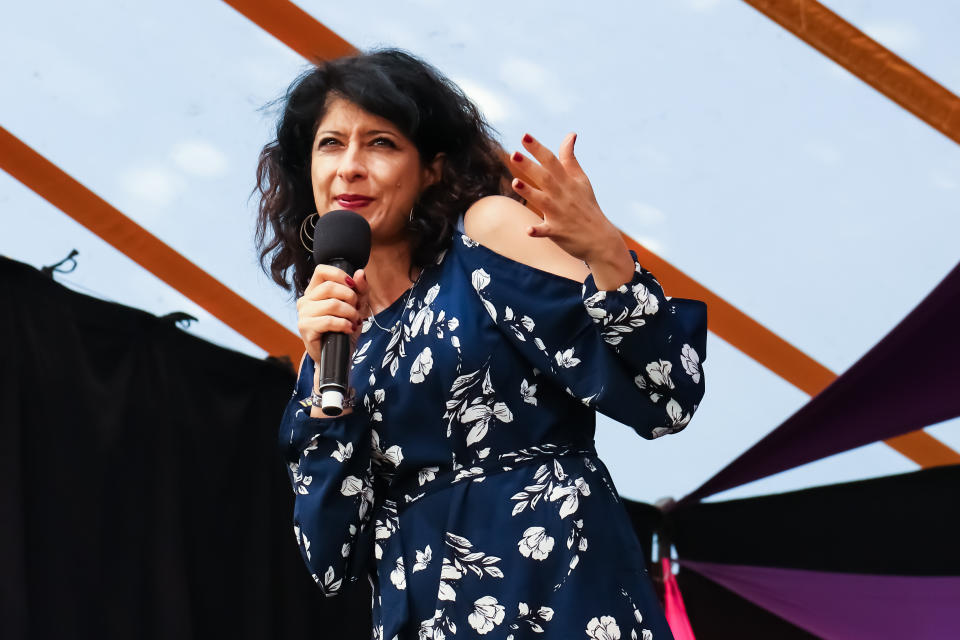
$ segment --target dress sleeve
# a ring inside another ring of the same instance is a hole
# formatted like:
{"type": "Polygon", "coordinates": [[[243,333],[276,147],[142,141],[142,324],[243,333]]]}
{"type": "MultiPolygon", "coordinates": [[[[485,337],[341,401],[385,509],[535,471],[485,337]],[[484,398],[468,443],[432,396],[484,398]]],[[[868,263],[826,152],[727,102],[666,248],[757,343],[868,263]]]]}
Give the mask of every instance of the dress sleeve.
{"type": "Polygon", "coordinates": [[[362,408],[355,408],[352,413],[337,418],[323,419],[310,417],[310,399],[314,373],[314,362],[307,356],[302,364],[293,396],[287,405],[279,431],[279,444],[287,465],[287,471],[295,497],[293,524],[301,555],[315,582],[328,597],[338,594],[347,582],[354,582],[365,573],[372,542],[370,518],[374,492],[370,453],[371,433],[369,418],[362,408]]]}
{"type": "Polygon", "coordinates": [[[538,370],[587,405],[632,428],[644,438],[652,439],[685,429],[705,392],[702,362],[706,356],[706,305],[701,301],[667,297],[653,275],[639,264],[635,253],[631,251],[635,268],[631,281],[612,291],[598,291],[591,274],[582,284],[511,260],[462,235],[453,241],[464,245],[455,247],[472,288],[501,331],[538,370]]]}

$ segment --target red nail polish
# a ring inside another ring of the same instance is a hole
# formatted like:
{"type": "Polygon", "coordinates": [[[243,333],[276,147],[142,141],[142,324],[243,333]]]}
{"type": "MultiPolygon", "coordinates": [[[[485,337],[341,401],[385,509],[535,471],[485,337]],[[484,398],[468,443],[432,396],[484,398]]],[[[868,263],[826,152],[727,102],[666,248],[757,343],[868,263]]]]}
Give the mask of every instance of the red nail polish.
{"type": "Polygon", "coordinates": [[[517,178],[515,188],[520,189],[524,189],[526,185],[521,181],[517,178]]]}
{"type": "Polygon", "coordinates": [[[523,160],[523,155],[518,152],[514,152],[512,159],[516,162],[522,162],[523,160]]]}
{"type": "Polygon", "coordinates": [[[346,284],[351,287],[355,287],[356,285],[355,281],[349,276],[346,276],[345,279],[346,284]]]}
{"type": "Polygon", "coordinates": [[[523,142],[528,144],[533,142],[533,137],[528,134],[524,134],[523,138],[523,142]]]}

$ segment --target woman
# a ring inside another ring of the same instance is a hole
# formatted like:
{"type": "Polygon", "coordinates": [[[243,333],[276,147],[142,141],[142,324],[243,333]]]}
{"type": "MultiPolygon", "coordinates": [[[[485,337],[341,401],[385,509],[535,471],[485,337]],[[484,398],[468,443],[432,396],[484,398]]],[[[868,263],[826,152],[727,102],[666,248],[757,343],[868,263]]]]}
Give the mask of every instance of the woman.
{"type": "Polygon", "coordinates": [[[515,152],[505,168],[488,128],[475,107],[455,86],[426,64],[400,51],[388,50],[328,62],[303,75],[289,90],[275,140],[263,149],[258,170],[261,199],[258,239],[276,282],[296,288],[300,331],[306,350],[294,393],[283,418],[279,434],[296,498],[294,528],[302,555],[320,589],[332,596],[364,574],[372,581],[374,638],[535,638],[671,638],[647,575],[644,558],[607,471],[593,448],[595,411],[601,411],[650,439],[684,429],[702,396],[706,327],[705,305],[697,301],[666,298],[656,280],[638,264],[600,208],[574,154],[575,135],[566,137],[557,157],[529,135],[522,142],[532,158],[515,152]],[[309,262],[311,213],[351,208],[371,223],[373,246],[367,267],[352,274],[309,262]],[[338,418],[325,418],[315,403],[315,369],[321,337],[327,331],[350,333],[356,342],[350,377],[354,406],[338,418]],[[521,170],[539,186],[507,181],[508,170],[521,170]],[[519,203],[519,196],[543,213],[543,220],[519,203]],[[505,184],[517,195],[504,198],[505,184]]]}

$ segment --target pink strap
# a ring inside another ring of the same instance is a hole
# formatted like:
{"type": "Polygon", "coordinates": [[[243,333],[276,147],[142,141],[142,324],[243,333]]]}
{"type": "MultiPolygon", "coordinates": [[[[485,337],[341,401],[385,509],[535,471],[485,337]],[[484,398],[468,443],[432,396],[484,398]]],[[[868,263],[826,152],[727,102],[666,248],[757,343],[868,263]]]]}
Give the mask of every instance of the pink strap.
{"type": "Polygon", "coordinates": [[[675,640],[696,640],[688,619],[682,597],[675,577],[672,572],[669,558],[662,558],[663,580],[665,587],[665,614],[667,621],[675,640]]]}

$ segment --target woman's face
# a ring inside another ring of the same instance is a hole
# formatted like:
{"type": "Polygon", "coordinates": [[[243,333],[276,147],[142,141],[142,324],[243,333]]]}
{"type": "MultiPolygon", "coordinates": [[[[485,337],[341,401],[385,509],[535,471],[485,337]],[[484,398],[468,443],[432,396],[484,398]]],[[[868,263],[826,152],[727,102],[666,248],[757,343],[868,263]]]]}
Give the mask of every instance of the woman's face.
{"type": "Polygon", "coordinates": [[[317,210],[321,215],[330,210],[349,209],[363,216],[370,224],[374,241],[383,242],[405,238],[405,229],[411,208],[423,190],[438,179],[441,159],[439,155],[429,166],[422,166],[416,146],[389,121],[366,111],[346,99],[335,97],[330,100],[315,137],[311,156],[311,175],[313,194],[317,210]]]}

